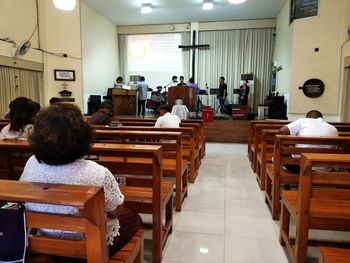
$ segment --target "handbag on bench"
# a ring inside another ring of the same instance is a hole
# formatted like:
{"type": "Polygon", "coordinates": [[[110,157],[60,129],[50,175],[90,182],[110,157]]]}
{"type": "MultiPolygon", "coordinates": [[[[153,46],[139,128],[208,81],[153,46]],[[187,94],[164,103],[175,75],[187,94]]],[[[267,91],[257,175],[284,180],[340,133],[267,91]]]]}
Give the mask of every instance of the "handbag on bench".
{"type": "Polygon", "coordinates": [[[18,209],[14,209],[2,208],[0,211],[0,263],[14,263],[25,262],[25,256],[27,245],[27,230],[24,210],[18,209]]]}

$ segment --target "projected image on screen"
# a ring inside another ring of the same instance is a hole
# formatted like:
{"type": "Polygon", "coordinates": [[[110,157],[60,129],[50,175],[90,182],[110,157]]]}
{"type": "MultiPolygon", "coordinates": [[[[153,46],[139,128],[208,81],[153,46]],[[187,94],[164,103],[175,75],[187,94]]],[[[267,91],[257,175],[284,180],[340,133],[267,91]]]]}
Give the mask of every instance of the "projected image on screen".
{"type": "Polygon", "coordinates": [[[127,41],[128,39],[127,57],[128,55],[128,71],[174,71],[174,72],[182,70],[182,51],[178,47],[181,43],[181,34],[150,34],[146,35],[129,35],[127,41]]]}

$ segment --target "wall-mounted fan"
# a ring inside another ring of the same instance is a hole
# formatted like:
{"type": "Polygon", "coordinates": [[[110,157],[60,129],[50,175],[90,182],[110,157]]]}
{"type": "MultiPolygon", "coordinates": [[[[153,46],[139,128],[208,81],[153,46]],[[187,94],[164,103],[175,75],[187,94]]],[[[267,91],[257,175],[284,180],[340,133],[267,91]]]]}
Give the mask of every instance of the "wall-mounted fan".
{"type": "Polygon", "coordinates": [[[19,44],[14,47],[14,57],[22,56],[26,54],[30,49],[31,45],[31,41],[29,40],[25,40],[23,41],[19,44]]]}

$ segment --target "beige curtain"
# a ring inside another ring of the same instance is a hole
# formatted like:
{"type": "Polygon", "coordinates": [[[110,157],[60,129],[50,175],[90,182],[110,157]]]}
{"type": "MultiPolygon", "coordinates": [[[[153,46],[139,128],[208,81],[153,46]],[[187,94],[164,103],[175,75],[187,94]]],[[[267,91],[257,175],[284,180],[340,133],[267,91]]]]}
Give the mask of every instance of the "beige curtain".
{"type": "Polygon", "coordinates": [[[342,121],[346,122],[350,122],[350,67],[346,67],[344,71],[344,90],[342,98],[343,98],[342,105],[342,111],[341,113],[342,121]]]}
{"type": "Polygon", "coordinates": [[[123,76],[125,82],[127,83],[129,80],[125,79],[125,78],[127,71],[127,52],[128,54],[127,47],[127,35],[119,35],[118,38],[119,57],[120,75],[123,76]]]}
{"type": "Polygon", "coordinates": [[[13,67],[0,66],[0,92],[1,96],[0,103],[0,117],[3,117],[9,110],[8,106],[11,101],[17,97],[22,96],[27,97],[39,103],[40,103],[40,95],[42,88],[42,72],[35,71],[23,69],[11,68],[13,67]]]}
{"type": "MultiPolygon", "coordinates": [[[[199,33],[199,44],[210,44],[210,49],[199,51],[198,78],[198,83],[201,88],[205,87],[206,82],[210,88],[218,88],[218,80],[220,76],[225,76],[228,87],[228,99],[233,102],[233,89],[239,88],[240,84],[240,75],[243,73],[253,73],[255,77],[254,90],[254,111],[257,112],[257,105],[263,102],[264,97],[269,93],[271,86],[272,67],[274,43],[273,29],[246,29],[242,30],[207,31],[199,33]]],[[[214,96],[210,96],[209,101],[209,105],[213,105],[214,101],[214,96]]]]}

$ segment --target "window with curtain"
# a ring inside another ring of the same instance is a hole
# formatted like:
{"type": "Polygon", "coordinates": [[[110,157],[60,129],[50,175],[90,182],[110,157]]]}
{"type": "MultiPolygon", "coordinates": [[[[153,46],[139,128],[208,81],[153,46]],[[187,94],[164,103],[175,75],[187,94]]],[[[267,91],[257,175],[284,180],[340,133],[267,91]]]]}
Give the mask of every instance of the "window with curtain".
{"type": "Polygon", "coordinates": [[[40,102],[40,93],[42,85],[42,72],[30,70],[16,68],[4,66],[0,66],[0,92],[1,96],[0,101],[0,117],[2,118],[9,110],[8,106],[11,101],[16,98],[22,96],[32,99],[33,101],[40,102]]]}
{"type": "Polygon", "coordinates": [[[170,34],[158,34],[136,35],[127,35],[127,68],[129,72],[156,71],[171,71],[175,72],[182,71],[182,51],[178,47],[182,43],[181,39],[182,39],[181,33],[174,33],[170,34]]]}

